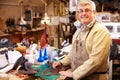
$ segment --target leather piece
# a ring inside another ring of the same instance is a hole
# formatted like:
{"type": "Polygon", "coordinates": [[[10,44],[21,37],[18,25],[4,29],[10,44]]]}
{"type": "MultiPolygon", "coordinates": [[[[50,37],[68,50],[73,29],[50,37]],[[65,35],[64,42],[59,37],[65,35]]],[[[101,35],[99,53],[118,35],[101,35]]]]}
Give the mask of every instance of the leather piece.
{"type": "MultiPolygon", "coordinates": [[[[61,65],[63,66],[59,66],[55,69],[52,68],[52,69],[49,68],[44,71],[43,72],[44,75],[48,76],[52,75],[59,74],[59,71],[64,71],[68,69],[70,69],[70,64],[69,66],[65,66],[61,65]],[[48,73],[49,72],[51,73],[48,73]]],[[[51,66],[52,66],[52,63],[47,63],[51,66]]]]}

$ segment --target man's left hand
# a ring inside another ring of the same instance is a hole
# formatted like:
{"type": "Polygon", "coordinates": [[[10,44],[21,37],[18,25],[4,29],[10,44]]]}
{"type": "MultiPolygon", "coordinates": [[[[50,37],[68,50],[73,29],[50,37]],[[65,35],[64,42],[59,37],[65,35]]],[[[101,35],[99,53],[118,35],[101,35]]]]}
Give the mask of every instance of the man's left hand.
{"type": "Polygon", "coordinates": [[[59,73],[60,75],[72,78],[72,72],[70,71],[60,71],[59,73]]]}

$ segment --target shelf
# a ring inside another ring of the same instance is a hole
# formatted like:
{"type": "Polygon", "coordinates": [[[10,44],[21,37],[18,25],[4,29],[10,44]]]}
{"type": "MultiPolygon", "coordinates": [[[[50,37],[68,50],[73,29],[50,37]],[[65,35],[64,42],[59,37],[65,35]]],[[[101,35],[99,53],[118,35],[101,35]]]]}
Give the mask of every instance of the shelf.
{"type": "Polygon", "coordinates": [[[114,76],[120,77],[120,73],[113,73],[114,76]]]}
{"type": "Polygon", "coordinates": [[[116,59],[114,60],[113,61],[112,67],[113,65],[112,70],[112,80],[119,80],[120,78],[120,60],[116,59]]]}
{"type": "Polygon", "coordinates": [[[6,34],[0,35],[0,38],[9,38],[13,43],[17,43],[21,41],[24,37],[28,38],[32,36],[34,36],[36,40],[38,40],[42,34],[44,30],[44,27],[38,27],[40,28],[30,29],[32,30],[21,31],[17,31],[11,34],[6,34]]]}
{"type": "Polygon", "coordinates": [[[120,60],[117,59],[113,60],[114,67],[115,66],[116,66],[120,67],[120,60]]]}
{"type": "Polygon", "coordinates": [[[44,30],[44,27],[40,27],[35,29],[29,30],[26,32],[30,32],[33,31],[31,32],[37,31],[44,30]]]}
{"type": "Polygon", "coordinates": [[[1,35],[0,36],[1,37],[10,36],[12,34],[3,34],[1,35]]]}
{"type": "Polygon", "coordinates": [[[40,27],[38,28],[29,30],[23,31],[18,31],[17,33],[17,31],[12,34],[26,34],[28,32],[34,32],[42,30],[44,30],[44,27],[40,27]]]}

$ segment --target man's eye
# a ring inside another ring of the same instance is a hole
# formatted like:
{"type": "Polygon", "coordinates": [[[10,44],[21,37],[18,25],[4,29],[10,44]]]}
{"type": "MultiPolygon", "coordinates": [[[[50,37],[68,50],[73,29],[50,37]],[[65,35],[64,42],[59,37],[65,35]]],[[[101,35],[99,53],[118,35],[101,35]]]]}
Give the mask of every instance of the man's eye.
{"type": "Polygon", "coordinates": [[[82,13],[84,13],[82,12],[89,13],[93,11],[89,9],[88,9],[84,9],[86,10],[80,10],[77,12],[82,13]]]}
{"type": "Polygon", "coordinates": [[[83,12],[83,10],[79,10],[79,12],[83,12]]]}

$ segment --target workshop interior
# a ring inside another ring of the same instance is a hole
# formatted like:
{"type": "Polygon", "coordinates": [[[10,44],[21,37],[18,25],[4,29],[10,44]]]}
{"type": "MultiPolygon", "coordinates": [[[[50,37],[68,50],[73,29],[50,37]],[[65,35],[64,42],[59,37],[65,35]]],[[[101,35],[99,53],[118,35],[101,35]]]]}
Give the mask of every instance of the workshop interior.
{"type": "MultiPolygon", "coordinates": [[[[55,69],[52,68],[53,61],[58,61],[58,62],[71,52],[72,44],[72,39],[74,34],[77,30],[78,29],[77,24],[78,26],[76,15],[76,11],[77,3],[81,0],[0,0],[0,80],[69,80],[68,78],[62,79],[57,79],[62,76],[60,76],[59,71],[70,69],[70,65],[68,66],[62,66],[55,69]]],[[[108,75],[109,79],[107,80],[120,80],[120,26],[120,0],[91,0],[95,3],[96,7],[96,20],[99,22],[108,29],[109,32],[112,40],[112,45],[110,48],[109,62],[110,62],[109,66],[108,75]]],[[[83,11],[83,13],[87,12],[88,11],[83,11]]]]}

